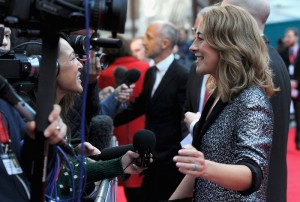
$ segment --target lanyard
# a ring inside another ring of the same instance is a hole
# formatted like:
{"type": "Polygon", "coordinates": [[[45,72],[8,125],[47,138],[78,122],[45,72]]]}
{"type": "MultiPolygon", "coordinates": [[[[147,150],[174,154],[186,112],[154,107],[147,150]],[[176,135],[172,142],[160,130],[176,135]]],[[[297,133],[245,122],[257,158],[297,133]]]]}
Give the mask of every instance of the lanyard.
{"type": "Polygon", "coordinates": [[[3,144],[9,144],[10,140],[6,126],[3,119],[2,113],[0,113],[0,142],[3,144]]]}

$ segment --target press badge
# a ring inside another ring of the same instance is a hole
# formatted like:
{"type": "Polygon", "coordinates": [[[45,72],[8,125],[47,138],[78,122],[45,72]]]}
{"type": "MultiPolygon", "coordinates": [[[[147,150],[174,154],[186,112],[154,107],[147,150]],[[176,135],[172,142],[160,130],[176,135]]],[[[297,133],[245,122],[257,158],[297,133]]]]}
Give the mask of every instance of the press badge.
{"type": "Polygon", "coordinates": [[[6,170],[9,176],[10,175],[14,175],[23,173],[23,171],[14,153],[10,153],[8,154],[2,154],[1,157],[3,163],[6,170]]]}

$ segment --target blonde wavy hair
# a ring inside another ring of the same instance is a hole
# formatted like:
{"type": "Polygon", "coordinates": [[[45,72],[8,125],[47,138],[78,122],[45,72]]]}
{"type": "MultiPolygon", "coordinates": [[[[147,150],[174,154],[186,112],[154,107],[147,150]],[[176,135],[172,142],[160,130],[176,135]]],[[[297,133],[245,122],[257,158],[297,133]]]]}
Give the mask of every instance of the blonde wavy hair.
{"type": "Polygon", "coordinates": [[[215,93],[220,96],[223,102],[229,102],[246,87],[254,85],[263,88],[269,98],[277,89],[275,87],[272,79],[273,75],[271,70],[269,67],[269,59],[267,47],[259,31],[257,24],[252,16],[245,9],[232,5],[227,5],[223,6],[212,6],[208,11],[203,14],[203,19],[201,23],[203,30],[203,38],[210,46],[219,51],[220,57],[217,70],[216,79],[212,77],[208,78],[207,87],[215,93]]]}

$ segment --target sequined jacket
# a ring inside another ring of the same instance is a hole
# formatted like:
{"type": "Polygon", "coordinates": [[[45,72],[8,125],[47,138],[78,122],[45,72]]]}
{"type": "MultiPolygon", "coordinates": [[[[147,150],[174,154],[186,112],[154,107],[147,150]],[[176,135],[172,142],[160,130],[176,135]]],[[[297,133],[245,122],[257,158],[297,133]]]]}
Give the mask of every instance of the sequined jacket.
{"type": "Polygon", "coordinates": [[[217,162],[227,164],[238,164],[243,161],[248,159],[256,163],[262,174],[262,180],[256,191],[254,190],[247,193],[238,192],[226,189],[211,182],[197,177],[195,184],[194,202],[203,201],[266,201],[266,194],[269,162],[273,130],[273,112],[268,98],[260,88],[256,87],[250,87],[245,89],[238,95],[234,99],[231,103],[225,103],[218,101],[210,115],[204,120],[214,100],[213,96],[209,99],[195,130],[193,144],[197,149],[203,152],[206,159],[217,162]]]}

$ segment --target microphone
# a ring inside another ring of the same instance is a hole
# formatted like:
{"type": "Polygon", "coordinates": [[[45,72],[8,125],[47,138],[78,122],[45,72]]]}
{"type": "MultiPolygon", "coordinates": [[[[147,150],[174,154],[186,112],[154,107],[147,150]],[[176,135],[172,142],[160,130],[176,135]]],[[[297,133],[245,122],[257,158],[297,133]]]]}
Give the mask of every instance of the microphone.
{"type": "Polygon", "coordinates": [[[97,115],[92,118],[90,123],[88,136],[88,140],[90,143],[101,151],[102,150],[105,148],[110,146],[113,134],[113,122],[112,118],[106,115],[97,115]]]}
{"type": "Polygon", "coordinates": [[[113,72],[114,77],[115,81],[115,85],[116,87],[122,84],[124,80],[126,72],[127,72],[127,69],[125,67],[119,66],[120,67],[116,67],[113,72]]]}
{"type": "Polygon", "coordinates": [[[1,74],[0,76],[0,96],[10,104],[15,107],[20,114],[29,121],[33,121],[35,117],[36,113],[32,108],[32,107],[25,102],[15,91],[12,86],[8,83],[7,79],[5,79],[1,74]]]}
{"type": "Polygon", "coordinates": [[[136,162],[137,166],[144,167],[148,167],[150,163],[150,154],[155,148],[156,139],[154,134],[153,132],[149,130],[144,129],[136,132],[133,138],[133,144],[122,145],[120,146],[115,147],[105,148],[101,150],[101,154],[89,156],[91,158],[95,160],[108,160],[112,159],[117,158],[123,155],[128,151],[136,151],[140,154],[140,158],[136,159],[135,163],[136,162]]]}
{"type": "Polygon", "coordinates": [[[156,138],[155,134],[152,131],[144,129],[142,130],[140,130],[134,135],[133,140],[133,144],[135,149],[140,155],[139,160],[138,158],[135,162],[137,166],[146,168],[147,167],[149,166],[150,162],[150,154],[154,151],[156,142],[156,138]]]}
{"type": "Polygon", "coordinates": [[[125,78],[123,82],[124,83],[129,87],[132,83],[134,83],[139,79],[141,74],[140,71],[134,68],[129,70],[125,73],[125,78]]]}

